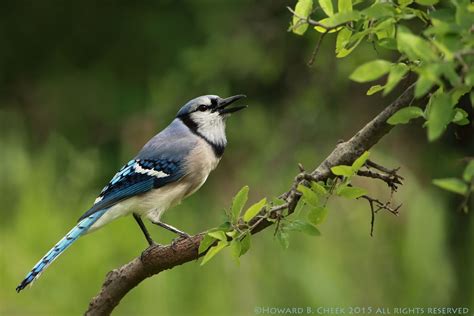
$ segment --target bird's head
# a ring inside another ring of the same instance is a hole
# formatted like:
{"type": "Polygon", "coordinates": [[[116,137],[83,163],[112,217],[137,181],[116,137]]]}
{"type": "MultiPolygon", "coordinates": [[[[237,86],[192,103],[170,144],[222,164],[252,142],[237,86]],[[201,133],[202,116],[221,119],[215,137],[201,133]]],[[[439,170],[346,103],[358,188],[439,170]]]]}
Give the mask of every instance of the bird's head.
{"type": "Polygon", "coordinates": [[[222,98],[215,95],[204,95],[191,100],[184,105],[177,113],[177,118],[181,119],[192,131],[203,137],[209,142],[216,145],[222,146],[226,146],[225,127],[225,120],[231,114],[247,107],[248,106],[240,106],[228,107],[234,102],[245,97],[245,95],[237,95],[226,98],[222,98]]]}

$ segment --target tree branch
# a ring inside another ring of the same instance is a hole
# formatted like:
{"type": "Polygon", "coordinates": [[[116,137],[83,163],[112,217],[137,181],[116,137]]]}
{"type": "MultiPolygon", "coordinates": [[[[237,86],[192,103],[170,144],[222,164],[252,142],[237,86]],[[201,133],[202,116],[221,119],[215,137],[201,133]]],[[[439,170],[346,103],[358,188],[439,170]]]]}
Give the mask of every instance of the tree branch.
{"type": "Polygon", "coordinates": [[[399,208],[400,210],[401,204],[394,208],[391,207],[389,202],[384,203],[380,201],[379,200],[366,195],[364,195],[359,198],[361,198],[367,200],[369,204],[371,211],[371,223],[370,236],[373,236],[375,221],[375,214],[382,210],[385,210],[397,216],[398,216],[399,212],[398,213],[399,208]],[[374,208],[377,207],[377,209],[374,208]]]}
{"type": "MultiPolygon", "coordinates": [[[[166,270],[199,258],[198,247],[205,233],[201,233],[190,238],[180,240],[172,245],[162,246],[153,246],[149,248],[139,257],[117,269],[110,271],[107,275],[100,291],[90,302],[86,315],[109,315],[126,294],[145,279],[166,270]]],[[[296,190],[298,184],[307,182],[308,180],[323,181],[334,176],[331,172],[330,168],[337,165],[350,164],[364,152],[368,150],[394,127],[386,123],[388,118],[401,108],[409,104],[413,97],[414,85],[410,85],[399,97],[359,131],[349,140],[338,144],[325,160],[311,173],[301,172],[296,178],[290,190],[280,196],[287,202],[282,206],[276,206],[269,210],[273,218],[281,217],[281,213],[284,209],[288,209],[288,215],[293,213],[301,194],[296,190]]],[[[262,219],[259,223],[255,223],[252,233],[255,234],[273,224],[272,222],[262,219]]]]}
{"type": "Polygon", "coordinates": [[[394,193],[398,188],[398,185],[402,184],[403,177],[402,177],[396,173],[385,173],[387,174],[372,171],[370,170],[359,170],[357,173],[358,176],[366,177],[375,179],[379,179],[385,182],[391,189],[394,193]]]}

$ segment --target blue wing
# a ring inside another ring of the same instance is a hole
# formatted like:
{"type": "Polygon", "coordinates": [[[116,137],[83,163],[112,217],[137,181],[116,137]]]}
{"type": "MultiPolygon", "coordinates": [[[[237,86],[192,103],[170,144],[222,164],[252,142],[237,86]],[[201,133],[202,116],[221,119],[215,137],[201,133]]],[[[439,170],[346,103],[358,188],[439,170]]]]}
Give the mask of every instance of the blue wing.
{"type": "Polygon", "coordinates": [[[158,188],[175,181],[179,180],[183,175],[182,162],[178,160],[162,158],[156,159],[135,159],[130,161],[124,166],[116,174],[109,183],[102,191],[91,208],[87,212],[83,214],[79,220],[81,220],[94,213],[103,209],[108,208],[121,201],[136,195],[144,193],[152,189],[158,188]]]}

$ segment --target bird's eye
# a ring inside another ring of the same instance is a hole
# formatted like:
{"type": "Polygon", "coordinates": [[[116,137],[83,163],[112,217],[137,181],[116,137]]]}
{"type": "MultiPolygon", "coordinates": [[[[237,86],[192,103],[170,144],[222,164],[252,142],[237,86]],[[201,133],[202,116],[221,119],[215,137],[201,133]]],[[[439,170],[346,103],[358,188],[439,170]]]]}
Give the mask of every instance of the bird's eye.
{"type": "Polygon", "coordinates": [[[209,106],[205,105],[200,105],[198,108],[199,111],[204,111],[208,110],[209,106]]]}

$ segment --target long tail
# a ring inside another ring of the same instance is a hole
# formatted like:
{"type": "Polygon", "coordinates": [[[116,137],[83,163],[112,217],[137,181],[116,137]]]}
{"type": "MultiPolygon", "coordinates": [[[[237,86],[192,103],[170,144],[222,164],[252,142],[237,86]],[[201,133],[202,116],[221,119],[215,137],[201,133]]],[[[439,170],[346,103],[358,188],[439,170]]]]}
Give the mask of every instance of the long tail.
{"type": "Polygon", "coordinates": [[[19,292],[25,288],[29,284],[39,277],[42,272],[62,253],[75,241],[82,235],[104,214],[107,209],[105,209],[92,214],[89,216],[83,219],[60,240],[33,268],[27,275],[23,281],[16,287],[16,291],[19,292]]]}

